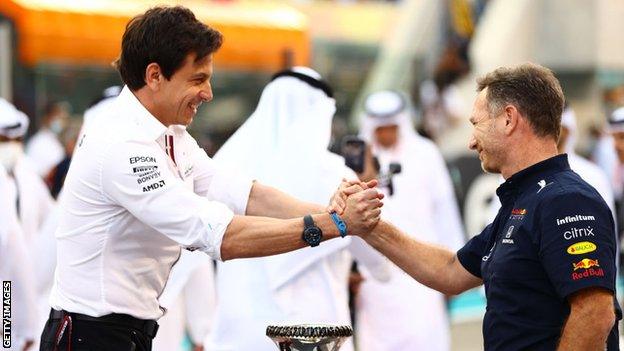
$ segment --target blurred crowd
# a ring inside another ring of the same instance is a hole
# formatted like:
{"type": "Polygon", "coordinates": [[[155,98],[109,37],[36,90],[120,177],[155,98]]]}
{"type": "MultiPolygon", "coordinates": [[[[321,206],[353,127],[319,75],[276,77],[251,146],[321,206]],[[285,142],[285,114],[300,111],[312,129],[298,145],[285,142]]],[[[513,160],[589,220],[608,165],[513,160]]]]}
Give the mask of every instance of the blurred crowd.
{"type": "MultiPolygon", "coordinates": [[[[464,102],[453,84],[468,71],[456,52],[444,56],[433,77],[420,85],[416,105],[409,99],[415,95],[391,90],[379,90],[365,98],[358,136],[363,143],[361,168],[348,168],[342,155],[327,151],[332,139],[332,121],[336,108],[329,86],[314,69],[299,67],[292,70],[323,85],[322,89],[296,77],[278,75],[265,86],[256,110],[216,154],[215,160],[306,201],[325,204],[342,178],[379,179],[386,196],[383,216],[407,233],[454,250],[460,248],[476,227],[466,233],[455,191],[457,187],[435,142],[443,130],[465,124],[464,102]],[[422,117],[415,124],[417,109],[422,117]]],[[[264,334],[265,326],[272,323],[353,323],[356,335],[342,350],[451,350],[446,296],[421,285],[355,238],[350,241],[332,241],[313,251],[306,249],[271,257],[214,263],[203,253],[183,251],[159,300],[165,312],[154,346],[154,350],[177,350],[186,345],[194,350],[272,350],[276,348],[264,334]]],[[[120,87],[110,87],[94,100],[82,119],[72,116],[72,107],[64,101],[49,102],[35,132],[28,134],[31,119],[8,102],[0,99],[0,271],[3,281],[12,281],[13,350],[35,349],[49,310],[48,297],[53,281],[56,260],[55,235],[63,193],[63,182],[69,168],[74,147],[82,141],[81,125],[98,118],[98,110],[113,100],[120,93],[120,87]]],[[[564,110],[559,151],[568,154],[572,168],[597,189],[611,207],[621,233],[624,226],[623,195],[624,173],[624,86],[606,93],[603,124],[593,129],[589,148],[579,155],[575,148],[578,132],[576,116],[571,105],[564,110]]],[[[484,187],[474,206],[484,211],[493,203],[495,187],[484,187]]]]}

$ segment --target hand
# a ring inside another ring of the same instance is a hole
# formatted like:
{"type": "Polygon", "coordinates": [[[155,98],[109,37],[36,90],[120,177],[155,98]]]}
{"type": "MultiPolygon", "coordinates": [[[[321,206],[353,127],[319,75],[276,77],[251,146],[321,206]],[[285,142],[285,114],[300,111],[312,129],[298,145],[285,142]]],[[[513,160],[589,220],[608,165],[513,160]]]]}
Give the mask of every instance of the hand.
{"type": "Polygon", "coordinates": [[[354,194],[365,189],[372,188],[376,186],[378,182],[374,179],[368,182],[362,182],[358,180],[351,180],[349,181],[343,178],[342,182],[336,191],[332,196],[330,200],[330,205],[326,209],[328,213],[337,213],[338,215],[342,215],[346,206],[346,201],[349,196],[354,194]]]}
{"type": "Polygon", "coordinates": [[[381,212],[380,208],[384,205],[380,200],[385,196],[380,193],[374,188],[368,188],[351,195],[347,197],[345,209],[342,216],[347,225],[348,234],[355,234],[360,236],[368,234],[376,226],[379,221],[381,212]]]}
{"type": "Polygon", "coordinates": [[[193,351],[204,351],[204,349],[203,345],[193,345],[192,348],[193,351]]]}

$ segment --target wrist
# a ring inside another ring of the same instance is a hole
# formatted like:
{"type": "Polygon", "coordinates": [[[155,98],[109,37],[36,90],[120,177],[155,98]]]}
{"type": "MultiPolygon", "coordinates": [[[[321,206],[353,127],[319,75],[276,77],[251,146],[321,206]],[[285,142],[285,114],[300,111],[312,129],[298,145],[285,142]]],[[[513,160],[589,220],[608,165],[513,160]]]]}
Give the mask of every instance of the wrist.
{"type": "Polygon", "coordinates": [[[325,242],[325,240],[340,237],[340,234],[329,213],[324,213],[322,214],[316,214],[312,216],[316,224],[323,232],[323,238],[325,242]]]}

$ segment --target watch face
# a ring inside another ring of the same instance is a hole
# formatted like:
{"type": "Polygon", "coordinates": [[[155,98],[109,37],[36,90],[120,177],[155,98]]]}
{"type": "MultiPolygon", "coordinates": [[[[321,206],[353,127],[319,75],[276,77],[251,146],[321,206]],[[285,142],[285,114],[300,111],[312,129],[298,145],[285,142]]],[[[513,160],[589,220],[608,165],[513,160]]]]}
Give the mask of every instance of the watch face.
{"type": "Polygon", "coordinates": [[[315,246],[319,245],[322,239],[322,231],[317,227],[309,227],[304,230],[303,237],[304,241],[308,243],[311,246],[315,246]]]}

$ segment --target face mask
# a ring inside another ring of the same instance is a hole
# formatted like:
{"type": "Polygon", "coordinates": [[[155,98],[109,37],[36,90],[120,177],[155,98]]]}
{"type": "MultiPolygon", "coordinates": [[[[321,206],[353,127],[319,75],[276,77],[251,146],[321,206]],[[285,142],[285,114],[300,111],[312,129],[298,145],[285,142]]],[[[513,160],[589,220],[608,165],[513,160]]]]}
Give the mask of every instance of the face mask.
{"type": "Polygon", "coordinates": [[[56,119],[50,123],[50,129],[54,134],[59,135],[63,130],[63,124],[60,119],[56,119]]]}
{"type": "Polygon", "coordinates": [[[0,163],[8,172],[12,172],[17,162],[23,153],[23,146],[21,142],[13,141],[8,142],[4,142],[0,143],[0,163]]]}

